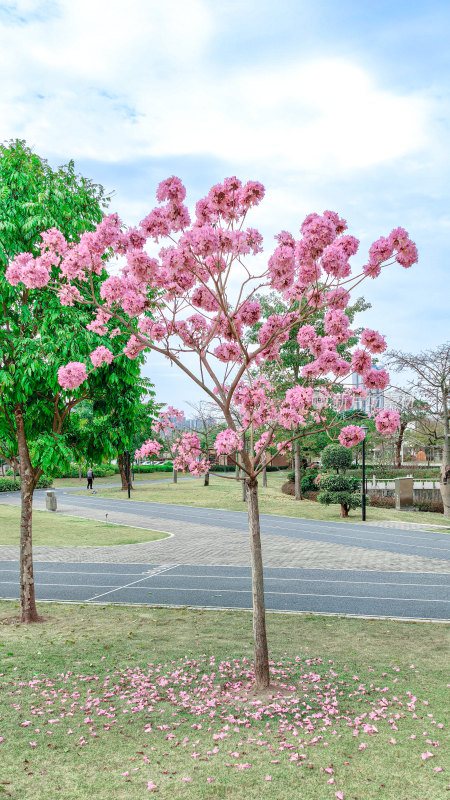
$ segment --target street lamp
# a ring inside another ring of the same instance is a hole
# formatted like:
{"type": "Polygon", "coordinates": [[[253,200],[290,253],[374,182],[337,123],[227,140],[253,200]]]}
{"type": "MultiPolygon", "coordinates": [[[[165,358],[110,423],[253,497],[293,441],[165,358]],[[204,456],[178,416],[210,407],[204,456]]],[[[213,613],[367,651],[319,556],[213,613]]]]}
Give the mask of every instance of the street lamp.
{"type": "Polygon", "coordinates": [[[366,486],[365,463],[365,439],[368,432],[368,427],[364,423],[361,427],[364,432],[364,438],[362,441],[362,521],[366,521],[366,486]]]}

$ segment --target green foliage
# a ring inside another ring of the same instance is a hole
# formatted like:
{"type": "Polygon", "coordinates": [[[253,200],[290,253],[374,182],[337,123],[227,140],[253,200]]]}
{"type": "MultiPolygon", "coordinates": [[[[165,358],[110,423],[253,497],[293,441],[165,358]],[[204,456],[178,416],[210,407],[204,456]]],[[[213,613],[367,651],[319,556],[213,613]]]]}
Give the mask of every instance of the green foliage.
{"type": "Polygon", "coordinates": [[[166,472],[173,472],[173,462],[167,462],[162,465],[135,465],[133,469],[137,473],[143,473],[166,472]]]}
{"type": "Polygon", "coordinates": [[[13,479],[12,477],[0,477],[0,492],[9,492],[16,491],[20,490],[20,478],[13,479]]]}
{"type": "Polygon", "coordinates": [[[302,477],[301,482],[301,489],[303,493],[310,492],[316,492],[318,488],[315,480],[319,474],[317,470],[313,470],[308,472],[302,477]]]}
{"type": "Polygon", "coordinates": [[[362,500],[359,490],[360,482],[354,475],[346,475],[335,472],[323,476],[320,481],[320,491],[317,498],[320,503],[327,505],[336,504],[340,504],[346,513],[350,510],[361,506],[362,500]]]}
{"type": "Polygon", "coordinates": [[[322,454],[322,463],[324,470],[333,469],[337,471],[342,470],[344,471],[352,466],[352,453],[351,449],[337,444],[329,444],[324,450],[322,454]]]}
{"type": "Polygon", "coordinates": [[[344,490],[345,491],[335,491],[331,492],[325,491],[320,492],[317,497],[319,503],[327,505],[335,504],[339,504],[347,510],[353,509],[361,507],[362,499],[360,493],[350,493],[344,490]]]}
{"type": "MultiPolygon", "coordinates": [[[[0,492],[20,491],[21,483],[20,478],[15,479],[8,476],[4,478],[0,476],[0,492]]],[[[52,484],[52,478],[47,475],[42,475],[39,479],[36,488],[41,489],[50,487],[52,484]]]]}

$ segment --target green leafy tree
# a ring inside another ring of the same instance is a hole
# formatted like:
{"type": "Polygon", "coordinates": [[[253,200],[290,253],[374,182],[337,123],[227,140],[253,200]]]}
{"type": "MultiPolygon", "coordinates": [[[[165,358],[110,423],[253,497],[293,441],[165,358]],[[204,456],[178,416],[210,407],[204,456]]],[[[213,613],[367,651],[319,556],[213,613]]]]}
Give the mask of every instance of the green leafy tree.
{"type": "Polygon", "coordinates": [[[348,517],[350,510],[361,506],[361,496],[359,492],[359,482],[356,477],[345,475],[346,470],[352,466],[352,450],[336,444],[332,444],[325,448],[322,454],[322,465],[325,470],[334,469],[334,473],[322,475],[320,479],[320,491],[318,497],[318,501],[323,504],[341,504],[341,517],[348,517]]]}
{"type": "Polygon", "coordinates": [[[126,465],[126,452],[133,452],[142,441],[151,436],[152,423],[155,411],[153,384],[149,380],[140,376],[140,368],[144,360],[143,355],[134,360],[119,359],[113,367],[105,365],[103,377],[109,391],[102,396],[80,405],[73,413],[68,431],[68,440],[72,450],[78,458],[90,463],[99,463],[104,459],[117,458],[123,491],[128,489],[128,483],[126,465]]]}
{"type": "Polygon", "coordinates": [[[99,342],[99,337],[85,329],[92,316],[83,308],[62,307],[57,296],[49,289],[27,289],[22,285],[13,287],[5,280],[5,270],[11,258],[21,252],[39,254],[40,231],[56,226],[70,242],[77,240],[83,231],[93,228],[102,218],[107,199],[102,187],[76,174],[73,162],[54,170],[42,159],[31,151],[22,140],[0,145],[0,284],[2,301],[0,308],[0,457],[21,475],[20,568],[22,622],[39,621],[35,600],[32,551],[32,506],[33,494],[42,473],[51,474],[70,460],[71,453],[65,433],[65,426],[74,407],[83,399],[105,392],[102,373],[91,376],[85,389],[69,394],[62,392],[57,380],[57,369],[69,361],[84,359],[99,342]]]}

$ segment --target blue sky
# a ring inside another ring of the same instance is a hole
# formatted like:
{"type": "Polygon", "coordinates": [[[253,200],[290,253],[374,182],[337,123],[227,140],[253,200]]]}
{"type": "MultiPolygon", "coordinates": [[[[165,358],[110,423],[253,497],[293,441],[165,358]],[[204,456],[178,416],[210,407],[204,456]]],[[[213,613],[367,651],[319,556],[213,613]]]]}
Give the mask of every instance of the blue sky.
{"type": "MultiPolygon", "coordinates": [[[[407,271],[400,268],[387,271],[378,281],[365,283],[363,293],[374,306],[359,321],[386,333],[390,347],[414,351],[434,346],[447,339],[450,326],[448,278],[450,218],[449,93],[450,79],[450,5],[446,2],[306,2],[290,0],[137,0],[7,0],[0,5],[0,115],[3,139],[21,137],[55,166],[74,157],[78,170],[116,193],[111,206],[129,225],[141,219],[152,207],[157,182],[171,174],[178,174],[186,184],[191,204],[228,174],[263,181],[268,194],[250,222],[263,232],[268,254],[273,246],[273,235],[283,228],[296,234],[306,213],[331,208],[347,218],[351,233],[361,239],[361,264],[370,242],[401,224],[419,246],[419,264],[407,271]]],[[[151,356],[145,369],[156,384],[159,400],[169,402],[201,399],[183,376],[151,356]]]]}

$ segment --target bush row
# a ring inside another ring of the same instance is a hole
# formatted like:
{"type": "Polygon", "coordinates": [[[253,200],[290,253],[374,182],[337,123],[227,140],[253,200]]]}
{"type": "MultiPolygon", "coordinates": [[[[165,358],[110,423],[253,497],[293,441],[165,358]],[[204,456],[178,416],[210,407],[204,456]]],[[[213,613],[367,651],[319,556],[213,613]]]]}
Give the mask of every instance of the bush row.
{"type": "MultiPolygon", "coordinates": [[[[19,491],[21,487],[21,482],[19,477],[15,478],[7,476],[6,478],[0,477],[0,492],[4,492],[19,491]]],[[[36,488],[40,489],[47,488],[52,486],[52,478],[48,476],[43,475],[39,480],[36,488]]]]}
{"type": "MultiPolygon", "coordinates": [[[[422,500],[422,501],[413,501],[413,507],[419,511],[424,512],[443,513],[443,502],[435,501],[422,500]]],[[[395,508],[395,498],[387,496],[369,495],[368,500],[370,506],[382,508],[395,508]]]]}

